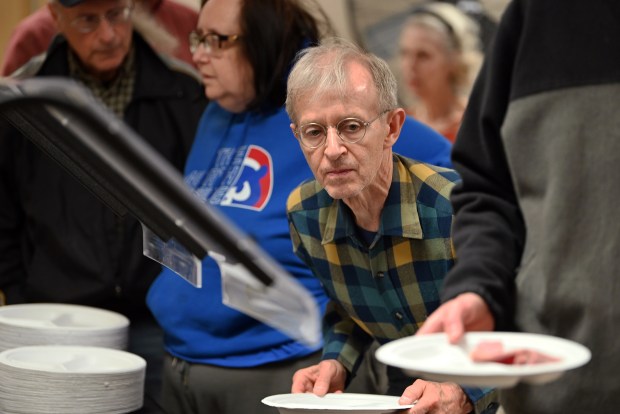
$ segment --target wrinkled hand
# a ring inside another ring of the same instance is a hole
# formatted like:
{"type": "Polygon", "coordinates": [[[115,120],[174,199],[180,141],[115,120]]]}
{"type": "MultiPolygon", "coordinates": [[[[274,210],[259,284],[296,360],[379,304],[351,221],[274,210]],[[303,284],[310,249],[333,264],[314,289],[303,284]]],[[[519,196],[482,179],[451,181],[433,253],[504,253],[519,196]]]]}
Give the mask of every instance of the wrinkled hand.
{"type": "Polygon", "coordinates": [[[421,380],[416,380],[412,385],[406,388],[399,401],[401,405],[413,404],[417,400],[414,406],[408,412],[408,414],[465,414],[469,413],[473,410],[473,406],[464,392],[461,387],[454,383],[440,383],[421,380]]]}
{"type": "Polygon", "coordinates": [[[293,376],[292,393],[303,393],[310,392],[319,396],[323,396],[328,393],[343,392],[347,376],[347,372],[343,365],[336,360],[322,360],[319,364],[298,370],[293,376]]]}
{"type": "Polygon", "coordinates": [[[449,301],[441,306],[429,316],[417,333],[421,335],[425,334],[441,332],[446,332],[450,343],[457,343],[462,337],[465,331],[492,331],[494,328],[494,319],[485,301],[478,295],[474,293],[464,293],[449,301]]]}

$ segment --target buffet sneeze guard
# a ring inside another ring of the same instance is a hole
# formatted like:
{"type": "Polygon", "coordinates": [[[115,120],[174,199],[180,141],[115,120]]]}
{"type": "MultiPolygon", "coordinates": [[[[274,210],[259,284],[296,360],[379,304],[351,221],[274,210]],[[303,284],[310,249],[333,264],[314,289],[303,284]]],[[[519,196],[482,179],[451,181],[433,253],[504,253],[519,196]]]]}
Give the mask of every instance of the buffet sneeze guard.
{"type": "Polygon", "coordinates": [[[170,268],[197,288],[202,288],[200,261],[208,255],[216,260],[221,270],[224,303],[272,326],[295,339],[313,346],[320,342],[320,312],[311,294],[243,232],[222,214],[196,197],[185,183],[181,174],[127,125],[96,100],[88,90],[76,82],[65,78],[36,78],[20,81],[0,78],[0,130],[13,127],[64,168],[119,216],[132,215],[143,224],[144,254],[170,268]]]}

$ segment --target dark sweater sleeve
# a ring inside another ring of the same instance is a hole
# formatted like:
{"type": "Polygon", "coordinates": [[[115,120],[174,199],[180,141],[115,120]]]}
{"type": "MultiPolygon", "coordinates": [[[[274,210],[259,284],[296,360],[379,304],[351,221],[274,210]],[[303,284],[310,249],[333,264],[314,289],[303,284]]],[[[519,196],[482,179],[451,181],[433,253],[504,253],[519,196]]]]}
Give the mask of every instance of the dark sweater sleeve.
{"type": "Polygon", "coordinates": [[[495,38],[492,50],[488,56],[474,87],[452,155],[454,167],[462,177],[462,181],[453,190],[451,198],[455,213],[453,236],[458,262],[445,279],[442,297],[444,302],[464,292],[475,292],[482,296],[489,306],[494,316],[497,330],[512,329],[515,303],[515,274],[521,259],[525,235],[525,229],[511,177],[502,141],[501,129],[511,95],[512,75],[518,52],[519,36],[522,24],[519,2],[515,1],[506,10],[495,38]]]}
{"type": "Polygon", "coordinates": [[[0,120],[0,169],[0,301],[0,305],[21,302],[20,288],[26,275],[21,248],[23,212],[19,206],[16,184],[15,161],[16,151],[13,144],[20,139],[27,139],[16,135],[16,133],[4,120],[0,120]]]}

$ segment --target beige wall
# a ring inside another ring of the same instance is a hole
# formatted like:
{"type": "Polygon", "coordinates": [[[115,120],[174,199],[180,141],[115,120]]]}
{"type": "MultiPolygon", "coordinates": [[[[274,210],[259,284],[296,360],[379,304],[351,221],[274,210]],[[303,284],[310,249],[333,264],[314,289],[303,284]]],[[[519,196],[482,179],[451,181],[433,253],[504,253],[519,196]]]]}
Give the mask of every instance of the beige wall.
{"type": "Polygon", "coordinates": [[[353,35],[349,24],[347,8],[344,0],[317,0],[318,3],[328,16],[338,36],[353,40],[353,35]]]}
{"type": "Polygon", "coordinates": [[[200,0],[175,0],[178,2],[186,5],[195,9],[198,9],[200,4],[200,0]]]}
{"type": "Polygon", "coordinates": [[[47,2],[46,0],[2,0],[0,3],[0,65],[3,61],[4,51],[11,33],[16,24],[23,18],[39,7],[47,2]]]}

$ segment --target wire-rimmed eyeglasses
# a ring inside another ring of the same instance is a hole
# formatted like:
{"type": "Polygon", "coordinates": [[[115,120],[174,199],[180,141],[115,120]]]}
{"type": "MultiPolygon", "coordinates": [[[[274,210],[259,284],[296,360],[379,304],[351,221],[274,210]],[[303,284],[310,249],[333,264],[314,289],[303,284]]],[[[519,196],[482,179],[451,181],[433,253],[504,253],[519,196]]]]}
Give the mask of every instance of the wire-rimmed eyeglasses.
{"type": "Polygon", "coordinates": [[[110,26],[114,26],[128,22],[132,13],[133,5],[131,4],[126,6],[112,9],[102,15],[96,14],[84,14],[70,21],[70,25],[74,27],[79,32],[85,34],[91,33],[98,29],[103,19],[107,21],[110,26]]]}
{"type": "Polygon", "coordinates": [[[206,53],[211,56],[219,56],[222,50],[230,46],[242,37],[241,35],[222,35],[215,33],[210,33],[202,34],[196,31],[192,31],[189,36],[189,45],[190,51],[193,55],[201,44],[205,52],[206,53]]]}
{"type": "Polygon", "coordinates": [[[296,137],[300,140],[301,144],[308,148],[314,149],[324,145],[327,139],[328,128],[332,127],[335,128],[338,136],[342,142],[352,144],[360,142],[365,137],[368,127],[375,121],[391,110],[384,110],[376,117],[369,121],[364,121],[353,117],[341,119],[336,125],[330,125],[326,126],[319,123],[307,123],[299,126],[295,131],[296,137]]]}

